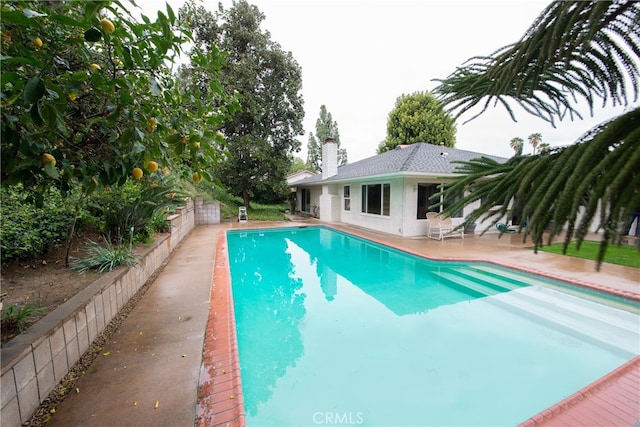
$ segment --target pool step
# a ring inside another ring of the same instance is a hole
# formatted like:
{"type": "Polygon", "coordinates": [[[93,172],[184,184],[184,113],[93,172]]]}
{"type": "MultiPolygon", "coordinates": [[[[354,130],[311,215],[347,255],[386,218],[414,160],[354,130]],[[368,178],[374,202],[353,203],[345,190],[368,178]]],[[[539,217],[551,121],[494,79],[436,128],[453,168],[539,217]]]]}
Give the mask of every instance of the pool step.
{"type": "Polygon", "coordinates": [[[600,345],[611,346],[634,354],[638,354],[638,331],[640,327],[636,316],[630,312],[605,306],[600,303],[562,292],[547,286],[545,281],[508,272],[500,277],[501,270],[485,272],[475,267],[433,273],[441,278],[443,284],[450,287],[465,288],[475,293],[477,297],[492,296],[484,301],[501,306],[519,315],[526,315],[555,328],[567,331],[573,335],[579,335],[588,340],[595,341],[600,345]],[[587,335],[584,330],[593,330],[587,335]]]}
{"type": "Polygon", "coordinates": [[[610,295],[594,290],[590,290],[543,277],[532,275],[524,275],[516,271],[512,271],[498,267],[480,264],[469,267],[488,276],[499,278],[507,278],[516,281],[526,286],[542,286],[558,290],[562,292],[583,298],[588,300],[640,314],[640,307],[636,304],[623,298],[610,295]]]}
{"type": "MultiPolygon", "coordinates": [[[[497,286],[510,290],[532,287],[536,289],[521,292],[528,294],[530,298],[535,298],[538,303],[546,303],[554,306],[558,309],[564,309],[574,313],[580,314],[591,319],[597,319],[608,324],[617,324],[617,320],[603,315],[599,308],[601,304],[612,306],[604,296],[597,299],[587,298],[592,295],[587,291],[580,289],[573,289],[568,285],[563,286],[559,283],[554,286],[549,280],[502,270],[488,270],[475,267],[461,268],[456,273],[466,278],[470,278],[483,282],[495,282],[497,286]],[[508,277],[511,281],[504,280],[508,277]],[[558,298],[561,294],[564,298],[558,298]]],[[[634,326],[633,330],[638,329],[634,326]]]]}
{"type": "Polygon", "coordinates": [[[455,274],[460,277],[480,282],[486,286],[493,288],[500,292],[505,292],[520,288],[524,286],[528,286],[528,284],[515,278],[509,280],[502,276],[487,274],[484,272],[473,267],[464,267],[455,271],[455,274]]]}
{"type": "Polygon", "coordinates": [[[486,283],[473,280],[470,278],[466,278],[460,275],[450,271],[446,272],[435,271],[431,273],[438,277],[442,285],[457,289],[467,294],[476,298],[480,298],[505,292],[507,289],[502,289],[498,286],[490,286],[486,283]]]}
{"type": "Polygon", "coordinates": [[[516,309],[558,328],[566,330],[590,340],[595,340],[599,345],[610,346],[621,349],[633,354],[638,354],[638,348],[640,344],[638,336],[639,325],[637,316],[625,311],[609,307],[551,289],[537,286],[531,286],[510,292],[497,295],[490,299],[491,303],[502,304],[509,309],[516,309]],[[587,335],[586,330],[590,331],[587,335]]]}

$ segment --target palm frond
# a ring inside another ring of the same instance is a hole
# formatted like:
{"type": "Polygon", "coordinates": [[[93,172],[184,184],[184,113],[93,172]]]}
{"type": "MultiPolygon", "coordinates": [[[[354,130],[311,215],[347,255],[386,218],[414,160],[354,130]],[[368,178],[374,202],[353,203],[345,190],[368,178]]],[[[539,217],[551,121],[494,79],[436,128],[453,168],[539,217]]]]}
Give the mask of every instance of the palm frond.
{"type": "Polygon", "coordinates": [[[485,157],[460,164],[455,172],[465,175],[443,188],[444,204],[454,201],[444,212],[451,215],[474,201],[484,198],[486,202],[466,217],[465,226],[480,220],[492,219],[491,226],[503,221],[514,201],[520,202],[528,225],[522,229],[523,240],[530,236],[536,249],[542,245],[551,243],[552,238],[564,232],[565,248],[573,238],[580,244],[589,232],[591,225],[597,217],[602,232],[601,255],[598,261],[598,268],[607,245],[620,240],[622,232],[634,206],[640,206],[640,107],[636,108],[594,128],[573,145],[554,149],[549,153],[536,156],[515,156],[502,165],[485,157]],[[474,191],[466,193],[463,197],[453,201],[455,196],[473,185],[474,191]]]}
{"type": "Polygon", "coordinates": [[[480,112],[467,121],[472,120],[487,109],[493,99],[505,106],[511,117],[515,119],[507,100],[512,99],[528,112],[546,120],[553,125],[568,113],[572,117],[581,117],[575,106],[576,100],[584,99],[592,112],[596,98],[602,99],[603,104],[611,102],[615,105],[628,105],[630,96],[634,103],[638,98],[638,84],[640,77],[640,3],[619,0],[610,2],[556,1],[548,6],[518,42],[501,48],[488,57],[474,57],[442,81],[434,92],[457,118],[479,104],[483,98],[488,98],[480,112]]]}

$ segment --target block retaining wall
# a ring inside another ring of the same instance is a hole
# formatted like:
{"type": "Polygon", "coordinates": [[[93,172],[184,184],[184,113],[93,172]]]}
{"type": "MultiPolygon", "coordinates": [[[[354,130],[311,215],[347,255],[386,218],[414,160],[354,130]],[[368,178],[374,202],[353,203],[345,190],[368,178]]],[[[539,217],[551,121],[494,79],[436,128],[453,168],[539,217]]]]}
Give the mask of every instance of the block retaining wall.
{"type": "Polygon", "coordinates": [[[42,402],[88,349],[90,345],[124,306],[161,266],[171,253],[195,226],[194,201],[188,200],[186,206],[177,209],[175,214],[169,217],[171,233],[157,237],[151,246],[137,250],[141,262],[137,266],[128,268],[122,267],[105,274],[31,327],[26,332],[5,343],[0,351],[1,369],[1,407],[0,418],[3,427],[17,427],[30,419],[42,402]]]}

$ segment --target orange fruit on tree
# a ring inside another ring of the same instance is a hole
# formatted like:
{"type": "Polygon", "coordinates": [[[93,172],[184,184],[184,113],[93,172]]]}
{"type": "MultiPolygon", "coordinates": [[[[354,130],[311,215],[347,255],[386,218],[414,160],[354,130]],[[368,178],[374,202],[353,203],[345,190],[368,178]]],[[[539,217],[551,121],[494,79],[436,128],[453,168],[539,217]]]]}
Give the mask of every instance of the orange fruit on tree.
{"type": "Polygon", "coordinates": [[[100,24],[102,28],[106,33],[110,34],[114,32],[115,31],[115,27],[113,23],[108,19],[106,18],[102,18],[100,22],[100,24]]]}
{"type": "Polygon", "coordinates": [[[151,117],[148,121],[148,127],[150,131],[154,131],[156,129],[157,125],[157,121],[155,117],[151,117]]]}
{"type": "Polygon", "coordinates": [[[143,175],[143,172],[141,168],[137,167],[133,169],[132,173],[133,177],[137,180],[140,180],[143,175]]]}
{"type": "Polygon", "coordinates": [[[33,39],[32,42],[35,46],[39,48],[43,46],[43,44],[42,40],[38,37],[37,37],[33,39]]]}
{"type": "Polygon", "coordinates": [[[146,169],[148,169],[152,173],[157,171],[158,169],[158,163],[154,161],[148,161],[146,165],[146,169]]]}
{"type": "Polygon", "coordinates": [[[44,153],[41,158],[43,165],[49,164],[49,163],[53,165],[51,166],[55,166],[56,164],[56,160],[54,156],[48,153],[44,153]]]}

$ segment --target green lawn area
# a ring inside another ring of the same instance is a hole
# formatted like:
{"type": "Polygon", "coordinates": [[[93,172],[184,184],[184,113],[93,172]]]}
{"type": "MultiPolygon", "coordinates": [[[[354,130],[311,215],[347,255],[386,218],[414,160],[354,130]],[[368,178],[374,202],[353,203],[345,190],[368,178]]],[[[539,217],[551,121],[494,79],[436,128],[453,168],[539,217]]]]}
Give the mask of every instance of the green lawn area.
{"type": "MultiPolygon", "coordinates": [[[[285,210],[289,206],[284,204],[265,205],[254,202],[252,202],[250,207],[247,211],[248,220],[271,221],[284,221],[288,219],[285,214],[285,210]]],[[[238,198],[233,198],[221,204],[221,214],[223,219],[229,221],[236,221],[238,216],[238,207],[242,205],[242,201],[238,198]]]]}
{"type": "MultiPolygon", "coordinates": [[[[607,248],[603,261],[609,263],[632,267],[640,268],[640,252],[636,245],[620,245],[611,244],[607,248]]],[[[597,258],[600,243],[592,241],[584,241],[581,246],[579,252],[576,248],[575,242],[571,242],[567,250],[566,255],[593,260],[597,258]]],[[[538,249],[541,251],[559,254],[562,254],[563,243],[557,243],[549,246],[545,246],[538,249]]]]}

